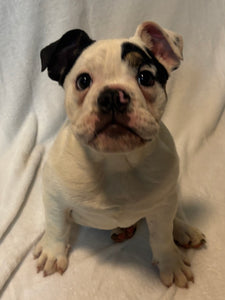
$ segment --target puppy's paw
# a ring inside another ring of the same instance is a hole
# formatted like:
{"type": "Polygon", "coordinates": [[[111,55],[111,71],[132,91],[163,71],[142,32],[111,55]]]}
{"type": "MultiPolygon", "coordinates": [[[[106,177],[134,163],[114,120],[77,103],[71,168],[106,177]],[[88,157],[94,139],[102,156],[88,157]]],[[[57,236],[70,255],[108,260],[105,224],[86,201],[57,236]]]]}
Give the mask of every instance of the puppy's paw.
{"type": "Polygon", "coordinates": [[[179,245],[185,248],[198,248],[205,244],[206,240],[205,236],[201,231],[196,228],[191,226],[176,218],[174,221],[174,228],[173,233],[175,242],[179,245]]]}
{"type": "Polygon", "coordinates": [[[174,283],[175,283],[175,285],[181,288],[188,288],[188,282],[190,281],[194,282],[194,277],[190,267],[190,264],[187,258],[181,253],[177,247],[175,247],[173,251],[170,251],[159,260],[154,262],[158,265],[160,273],[160,278],[163,284],[169,287],[174,283]]]}
{"type": "Polygon", "coordinates": [[[38,273],[43,270],[44,277],[52,274],[56,272],[60,273],[62,275],[65,271],[68,265],[68,260],[67,256],[69,248],[69,246],[61,242],[55,241],[46,237],[46,235],[43,236],[43,237],[37,245],[34,250],[33,253],[34,258],[37,259],[37,271],[38,273]]]}
{"type": "Polygon", "coordinates": [[[112,229],[111,235],[111,239],[115,241],[116,242],[122,242],[128,239],[132,238],[136,231],[136,224],[133,225],[127,228],[121,228],[119,227],[113,230],[112,229]]]}

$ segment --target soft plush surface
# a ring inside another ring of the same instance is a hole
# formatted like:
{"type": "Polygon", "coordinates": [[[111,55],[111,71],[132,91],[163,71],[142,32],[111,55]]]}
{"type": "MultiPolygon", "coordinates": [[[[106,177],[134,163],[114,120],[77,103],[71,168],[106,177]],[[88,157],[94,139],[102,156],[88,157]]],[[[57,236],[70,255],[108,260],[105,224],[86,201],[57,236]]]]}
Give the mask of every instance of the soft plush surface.
{"type": "Polygon", "coordinates": [[[225,221],[225,95],[225,4],[224,0],[213,1],[197,0],[128,0],[80,0],[22,1],[8,0],[0,2],[1,25],[0,38],[0,167],[0,295],[4,300],[19,299],[77,299],[81,300],[140,299],[196,299],[224,299],[225,287],[224,283],[225,265],[224,251],[225,243],[224,235],[225,221]],[[40,73],[39,49],[59,38],[64,32],[73,28],[83,28],[94,39],[125,37],[133,35],[137,25],[146,20],[152,20],[167,28],[182,34],[184,39],[184,60],[179,70],[173,73],[167,87],[169,100],[164,120],[174,136],[181,161],[181,204],[190,222],[201,229],[207,235],[207,245],[203,249],[186,251],[191,260],[196,283],[190,285],[187,291],[172,286],[169,290],[160,283],[157,270],[151,264],[152,255],[148,242],[148,232],[144,220],[140,223],[134,237],[125,243],[115,244],[111,241],[109,232],[86,228],[80,228],[77,243],[72,242],[69,268],[63,276],[56,274],[46,278],[36,273],[35,264],[31,252],[33,246],[44,231],[44,210],[41,197],[40,167],[43,160],[44,149],[53,138],[65,118],[63,102],[63,89],[47,77],[47,73],[40,73]]]}

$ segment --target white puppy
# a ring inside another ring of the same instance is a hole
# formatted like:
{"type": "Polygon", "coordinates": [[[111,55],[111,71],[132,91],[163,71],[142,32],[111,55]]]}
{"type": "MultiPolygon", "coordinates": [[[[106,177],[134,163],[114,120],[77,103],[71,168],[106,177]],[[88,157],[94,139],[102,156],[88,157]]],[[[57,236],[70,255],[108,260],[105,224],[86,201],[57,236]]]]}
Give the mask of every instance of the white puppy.
{"type": "Polygon", "coordinates": [[[150,234],[150,242],[155,263],[159,267],[161,281],[168,287],[174,282],[178,287],[188,287],[188,281],[193,281],[193,275],[188,261],[179,250],[174,241],[185,247],[198,247],[204,243],[204,235],[198,230],[186,224],[176,216],[177,208],[177,182],[179,170],[178,158],[173,140],[168,130],[161,121],[167,99],[165,87],[169,74],[178,67],[182,58],[182,37],[151,22],[145,22],[138,27],[134,36],[128,39],[101,40],[96,42],[90,39],[86,33],[80,30],[73,30],[66,33],[62,38],[43,49],[41,53],[42,71],[47,68],[50,78],[59,82],[65,89],[65,103],[68,119],[59,133],[51,149],[43,170],[43,195],[46,217],[46,232],[34,251],[34,255],[38,260],[37,268],[44,271],[45,276],[57,271],[62,274],[68,266],[68,247],[71,219],[77,224],[108,230],[117,228],[113,233],[112,238],[117,241],[121,241],[132,236],[135,230],[135,225],[141,218],[146,218],[150,234]]]}

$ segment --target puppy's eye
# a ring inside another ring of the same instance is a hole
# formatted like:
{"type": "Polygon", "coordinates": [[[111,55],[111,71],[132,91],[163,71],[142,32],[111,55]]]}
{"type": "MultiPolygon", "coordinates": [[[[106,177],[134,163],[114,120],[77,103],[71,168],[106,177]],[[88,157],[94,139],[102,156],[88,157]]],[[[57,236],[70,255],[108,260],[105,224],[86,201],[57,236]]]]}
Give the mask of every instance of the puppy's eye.
{"type": "Polygon", "coordinates": [[[137,79],[139,84],[146,87],[149,87],[154,85],[155,81],[153,74],[150,71],[144,70],[138,73],[137,79]]]}
{"type": "Polygon", "coordinates": [[[77,89],[81,91],[84,90],[90,86],[92,82],[92,80],[89,74],[87,73],[83,73],[79,75],[76,81],[76,85],[77,89]]]}

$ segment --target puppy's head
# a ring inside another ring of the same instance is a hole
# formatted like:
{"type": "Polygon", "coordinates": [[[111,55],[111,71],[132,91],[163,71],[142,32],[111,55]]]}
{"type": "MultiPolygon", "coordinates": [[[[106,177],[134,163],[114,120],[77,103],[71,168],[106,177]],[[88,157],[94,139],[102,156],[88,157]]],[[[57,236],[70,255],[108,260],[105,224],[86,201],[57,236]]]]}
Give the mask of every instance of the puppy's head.
{"type": "Polygon", "coordinates": [[[109,152],[128,152],[140,147],[153,140],[158,133],[160,120],[164,110],[167,99],[165,88],[170,72],[178,68],[182,55],[182,37],[172,32],[162,28],[153,22],[145,22],[138,27],[134,36],[128,39],[102,40],[96,42],[90,39],[84,31],[78,30],[69,31],[58,40],[45,48],[41,51],[42,71],[47,68],[50,78],[57,81],[64,87],[66,95],[65,100],[66,109],[73,133],[80,141],[98,151],[109,152]]]}

